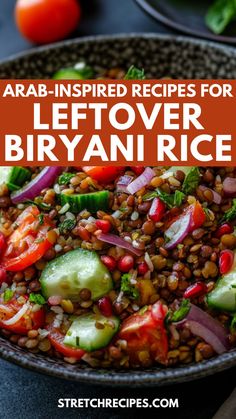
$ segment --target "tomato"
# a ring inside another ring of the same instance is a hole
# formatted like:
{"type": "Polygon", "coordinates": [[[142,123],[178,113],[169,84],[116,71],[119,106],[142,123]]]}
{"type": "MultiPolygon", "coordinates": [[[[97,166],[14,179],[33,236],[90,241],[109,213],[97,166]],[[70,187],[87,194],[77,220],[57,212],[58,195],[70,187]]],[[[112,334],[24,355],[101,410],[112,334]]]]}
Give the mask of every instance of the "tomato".
{"type": "Polygon", "coordinates": [[[87,175],[101,183],[108,183],[114,181],[125,169],[125,167],[120,167],[108,166],[104,167],[100,166],[84,166],[86,167],[82,167],[82,168],[87,175]]]}
{"type": "Polygon", "coordinates": [[[80,360],[85,353],[86,352],[81,349],[75,349],[68,346],[63,343],[64,338],[65,336],[57,329],[53,328],[49,328],[50,332],[49,336],[48,334],[48,339],[49,339],[52,345],[56,350],[56,351],[60,353],[66,357],[72,357],[78,360],[80,360]]]}
{"type": "MultiPolygon", "coordinates": [[[[18,303],[16,298],[14,298],[7,303],[5,303],[0,305],[0,328],[8,330],[14,333],[23,335],[27,335],[28,331],[33,329],[37,330],[39,328],[43,327],[45,323],[45,312],[43,307],[36,312],[32,312],[32,303],[29,307],[29,309],[21,319],[14,324],[10,325],[6,325],[2,322],[8,320],[14,316],[23,306],[18,303]]],[[[29,298],[26,295],[25,298],[29,298]]]]}
{"type": "Polygon", "coordinates": [[[142,166],[130,166],[130,169],[138,176],[143,173],[143,172],[145,168],[142,166]]]}
{"type": "Polygon", "coordinates": [[[43,216],[41,222],[39,218],[40,213],[36,206],[28,206],[16,220],[17,229],[11,234],[7,240],[7,247],[3,255],[1,263],[4,268],[8,271],[18,271],[23,270],[36,262],[45,254],[47,250],[53,246],[53,245],[49,230],[54,226],[48,216],[43,216]]]}
{"type": "Polygon", "coordinates": [[[132,365],[140,365],[139,353],[144,351],[149,354],[149,359],[160,363],[166,365],[167,361],[168,346],[167,333],[164,325],[164,321],[167,313],[167,308],[158,302],[151,306],[148,306],[146,310],[142,314],[142,310],[139,312],[132,315],[125,320],[121,326],[121,329],[119,333],[119,338],[127,340],[127,351],[132,365]]]}
{"type": "Polygon", "coordinates": [[[15,17],[18,28],[22,35],[29,40],[37,44],[44,44],[57,41],[63,39],[76,29],[81,15],[81,9],[78,0],[17,0],[15,10],[15,17]]]}
{"type": "Polygon", "coordinates": [[[191,213],[191,219],[190,232],[202,226],[206,219],[206,216],[204,211],[200,203],[197,201],[196,203],[189,206],[186,211],[191,213]]]}

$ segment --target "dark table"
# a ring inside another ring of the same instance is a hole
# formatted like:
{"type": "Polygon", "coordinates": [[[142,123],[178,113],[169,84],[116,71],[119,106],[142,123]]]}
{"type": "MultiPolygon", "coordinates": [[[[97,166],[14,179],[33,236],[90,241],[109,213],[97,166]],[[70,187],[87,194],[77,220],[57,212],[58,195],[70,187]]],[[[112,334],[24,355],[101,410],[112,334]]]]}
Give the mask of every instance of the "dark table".
{"type": "MultiPolygon", "coordinates": [[[[230,370],[212,377],[206,378],[200,381],[161,388],[137,389],[107,388],[70,382],[45,376],[25,370],[0,360],[1,378],[0,401],[0,418],[14,419],[22,417],[26,419],[35,418],[39,419],[52,418],[104,418],[137,417],[137,410],[86,409],[82,411],[78,409],[57,409],[57,402],[59,398],[119,398],[123,397],[132,398],[179,398],[179,409],[165,409],[147,410],[148,417],[153,417],[183,419],[210,419],[234,388],[235,382],[236,368],[230,370]]],[[[168,29],[155,22],[140,11],[132,0],[82,0],[84,12],[82,21],[75,36],[129,32],[150,32],[173,33],[168,29]]],[[[13,20],[13,14],[14,0],[1,0],[0,17],[0,59],[6,58],[11,55],[31,48],[30,44],[19,36],[13,20]]],[[[145,415],[145,409],[141,413],[145,415]]]]}

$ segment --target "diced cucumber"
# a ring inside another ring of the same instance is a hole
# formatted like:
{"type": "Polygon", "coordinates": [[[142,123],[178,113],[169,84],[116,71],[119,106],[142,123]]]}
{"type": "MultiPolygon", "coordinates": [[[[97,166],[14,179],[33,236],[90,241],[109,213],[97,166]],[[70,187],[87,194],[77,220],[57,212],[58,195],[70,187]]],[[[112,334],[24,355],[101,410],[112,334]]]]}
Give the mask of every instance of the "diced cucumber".
{"type": "Polygon", "coordinates": [[[31,172],[27,169],[23,167],[19,167],[13,166],[15,167],[7,166],[0,166],[0,184],[6,184],[11,192],[12,191],[19,189],[25,182],[31,178],[31,172]]]}
{"type": "Polygon", "coordinates": [[[76,318],[69,329],[63,343],[74,348],[79,348],[89,352],[97,350],[106,347],[110,342],[113,337],[118,330],[120,322],[118,318],[113,316],[109,318],[101,315],[102,314],[87,313],[76,318]]]}
{"type": "Polygon", "coordinates": [[[45,298],[49,298],[51,296],[60,296],[65,299],[70,299],[75,302],[80,300],[79,294],[81,290],[85,288],[90,290],[92,300],[96,300],[106,294],[112,289],[113,285],[110,273],[100,259],[96,252],[78,248],[67,253],[49,262],[42,272],[40,280],[43,294],[45,298]]]}
{"type": "Polygon", "coordinates": [[[79,194],[67,195],[62,193],[59,195],[59,199],[62,206],[66,204],[70,204],[69,210],[74,213],[78,213],[86,208],[89,212],[94,213],[99,210],[107,211],[109,204],[109,192],[105,190],[102,191],[94,192],[86,194],[79,194]]]}
{"type": "Polygon", "coordinates": [[[215,287],[212,292],[208,294],[207,298],[207,302],[210,307],[230,312],[236,312],[236,255],[234,258],[234,262],[233,266],[229,272],[221,277],[218,281],[215,287]]]}

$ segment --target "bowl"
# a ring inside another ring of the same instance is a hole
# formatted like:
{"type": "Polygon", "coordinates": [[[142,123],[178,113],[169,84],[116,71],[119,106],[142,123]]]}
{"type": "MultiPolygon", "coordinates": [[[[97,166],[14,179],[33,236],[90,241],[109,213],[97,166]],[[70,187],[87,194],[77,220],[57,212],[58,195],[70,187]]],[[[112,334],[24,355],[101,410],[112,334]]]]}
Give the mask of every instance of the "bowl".
{"type": "MultiPolygon", "coordinates": [[[[181,79],[192,79],[196,78],[209,79],[232,79],[236,78],[236,51],[228,47],[223,47],[210,42],[195,40],[190,38],[148,34],[134,34],[130,35],[99,36],[68,41],[41,48],[31,50],[30,52],[18,55],[0,63],[0,79],[43,79],[51,77],[54,72],[63,67],[73,65],[79,61],[84,60],[98,71],[102,68],[108,68],[121,67],[125,69],[134,64],[139,67],[145,68],[147,77],[152,78],[169,77],[181,79]]],[[[115,370],[93,369],[86,365],[70,365],[61,360],[55,360],[39,354],[34,354],[14,345],[0,336],[0,356],[9,361],[38,372],[66,379],[95,384],[133,386],[168,385],[193,380],[216,373],[236,365],[236,351],[232,351],[203,362],[166,369],[159,367],[137,370],[115,370]]]]}
{"type": "Polygon", "coordinates": [[[223,33],[219,35],[212,32],[206,25],[205,18],[208,9],[212,4],[212,0],[200,0],[196,1],[192,0],[135,0],[136,3],[148,14],[156,20],[159,21],[169,27],[183,33],[193,36],[201,37],[207,39],[235,45],[236,43],[236,29],[234,21],[229,24],[223,33]]]}

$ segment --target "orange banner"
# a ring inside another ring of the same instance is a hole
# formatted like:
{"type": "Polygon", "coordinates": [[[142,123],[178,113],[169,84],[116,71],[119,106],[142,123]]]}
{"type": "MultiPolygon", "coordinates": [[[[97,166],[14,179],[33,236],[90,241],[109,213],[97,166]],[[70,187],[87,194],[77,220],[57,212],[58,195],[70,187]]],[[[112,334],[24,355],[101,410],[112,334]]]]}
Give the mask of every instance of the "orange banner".
{"type": "Polygon", "coordinates": [[[102,80],[92,81],[17,81],[3,80],[0,85],[0,165],[59,165],[66,166],[75,164],[100,165],[130,165],[128,163],[146,165],[161,165],[234,166],[236,162],[236,127],[235,120],[236,98],[236,81],[217,81],[199,80],[177,81],[173,80],[119,81],[102,80]]]}

